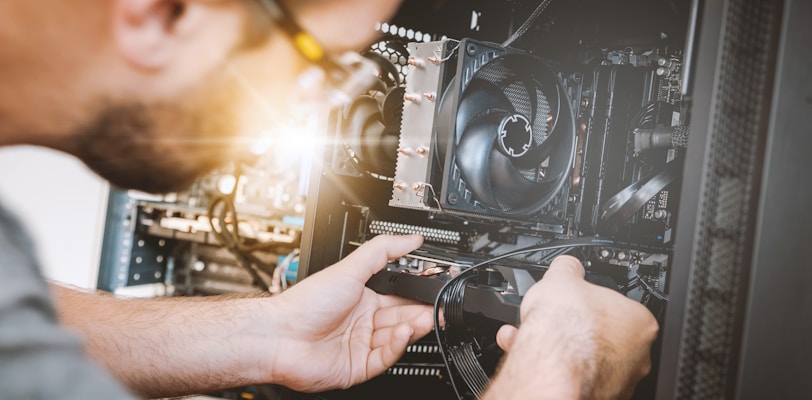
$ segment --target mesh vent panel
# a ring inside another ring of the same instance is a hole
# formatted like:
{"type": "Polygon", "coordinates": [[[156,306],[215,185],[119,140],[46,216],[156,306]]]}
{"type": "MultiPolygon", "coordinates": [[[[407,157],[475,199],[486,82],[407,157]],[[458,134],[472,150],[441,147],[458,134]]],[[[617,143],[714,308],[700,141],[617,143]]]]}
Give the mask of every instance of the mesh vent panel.
{"type": "Polygon", "coordinates": [[[739,316],[747,285],[751,252],[750,243],[752,236],[761,167],[761,148],[769,110],[767,106],[772,86],[772,50],[777,39],[776,27],[781,10],[779,2],[752,0],[727,1],[720,45],[720,67],[714,99],[716,105],[709,134],[710,151],[701,201],[700,224],[694,242],[694,257],[687,295],[686,314],[678,372],[677,399],[717,399],[732,397],[739,342],[737,333],[742,325],[739,316]]]}

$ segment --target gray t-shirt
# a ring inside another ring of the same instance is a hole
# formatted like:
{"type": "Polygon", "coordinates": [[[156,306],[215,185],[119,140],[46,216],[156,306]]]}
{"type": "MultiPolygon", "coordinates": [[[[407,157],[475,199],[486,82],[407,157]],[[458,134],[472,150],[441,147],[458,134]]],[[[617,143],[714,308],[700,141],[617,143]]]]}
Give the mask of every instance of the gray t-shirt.
{"type": "Polygon", "coordinates": [[[40,274],[32,243],[19,221],[0,205],[0,397],[11,399],[126,399],[133,398],[108,372],[85,356],[81,340],[74,334],[58,325],[55,310],[47,284],[40,274]]]}

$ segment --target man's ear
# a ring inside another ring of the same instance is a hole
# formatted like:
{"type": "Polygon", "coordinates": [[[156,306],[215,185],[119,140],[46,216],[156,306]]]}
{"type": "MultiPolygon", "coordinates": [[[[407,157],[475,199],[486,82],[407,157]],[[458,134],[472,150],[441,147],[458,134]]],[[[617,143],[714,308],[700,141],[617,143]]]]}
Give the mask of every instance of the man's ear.
{"type": "Polygon", "coordinates": [[[113,12],[113,31],[117,47],[130,64],[140,69],[147,70],[159,69],[169,62],[178,44],[175,36],[177,27],[187,11],[188,3],[184,0],[116,0],[113,12]]]}

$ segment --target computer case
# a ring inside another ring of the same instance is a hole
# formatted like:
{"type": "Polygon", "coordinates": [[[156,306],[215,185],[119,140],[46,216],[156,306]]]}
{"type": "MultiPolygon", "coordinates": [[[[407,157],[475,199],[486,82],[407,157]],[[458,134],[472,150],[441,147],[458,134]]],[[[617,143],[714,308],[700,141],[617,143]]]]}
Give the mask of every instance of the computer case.
{"type": "MultiPolygon", "coordinates": [[[[583,21],[559,20],[559,24],[591,24],[592,32],[633,43],[636,34],[645,35],[648,27],[662,28],[662,36],[681,31],[685,36],[680,87],[689,135],[681,181],[673,252],[667,285],[669,302],[661,324],[661,337],[654,346],[655,372],[639,385],[635,398],[679,399],[736,398],[806,398],[811,385],[804,375],[810,366],[810,346],[804,342],[812,329],[812,275],[806,265],[811,249],[806,243],[812,216],[806,204],[812,197],[805,173],[812,150],[812,82],[812,48],[809,44],[812,5],[802,1],[698,1],[688,2],[561,2],[558,7],[573,7],[583,14],[583,21]],[[640,30],[619,28],[622,15],[641,22],[640,30]],[[677,10],[666,23],[655,15],[663,10],[677,10]],[[610,10],[597,19],[598,10],[610,10]]],[[[331,155],[328,151],[325,162],[313,171],[303,242],[302,277],[317,271],[345,256],[353,248],[346,243],[347,227],[363,225],[365,213],[346,206],[359,199],[346,199],[357,193],[387,197],[389,191],[335,184],[330,169],[331,155]]],[[[392,23],[452,36],[463,30],[471,36],[489,40],[506,35],[520,23],[516,16],[493,10],[504,6],[522,10],[523,2],[447,2],[426,4],[416,13],[407,3],[392,23]],[[471,15],[471,26],[450,17],[452,8],[466,23],[471,15]]],[[[561,33],[547,21],[536,29],[561,33]]],[[[534,53],[542,58],[550,47],[539,47],[534,53]]],[[[455,398],[447,390],[431,398],[455,398]]],[[[385,392],[395,396],[402,391],[393,386],[385,392]]],[[[388,211],[405,213],[413,221],[414,210],[388,211]]],[[[562,38],[560,46],[575,45],[562,38]]],[[[583,25],[573,30],[583,34],[583,25]]]]}
{"type": "MultiPolygon", "coordinates": [[[[158,295],[204,295],[257,290],[257,282],[236,255],[224,249],[209,221],[223,196],[220,184],[240,182],[233,212],[257,234],[247,240],[273,243],[256,262],[262,280],[284,265],[283,280],[292,284],[342,259],[360,243],[379,233],[422,233],[428,238],[426,248],[389,266],[369,287],[433,303],[444,281],[420,275],[438,268],[436,278],[513,250],[570,240],[591,246],[539,251],[498,263],[468,284],[464,302],[465,322],[477,346],[477,361],[491,374],[501,354],[491,338],[498,325],[514,317],[521,291],[540,271],[522,275],[515,267],[546,266],[555,255],[567,252],[584,260],[590,281],[618,290],[647,304],[661,324],[660,336],[652,349],[654,369],[638,386],[635,399],[808,398],[812,385],[806,374],[812,367],[812,270],[806,265],[812,258],[812,194],[807,175],[812,148],[812,3],[801,0],[406,0],[392,20],[377,27],[382,37],[366,55],[386,67],[382,85],[354,105],[310,119],[308,130],[325,134],[327,146],[311,148],[312,156],[293,162],[272,153],[255,168],[241,172],[232,165],[199,180],[189,192],[158,197],[113,190],[110,196],[98,287],[111,291],[152,285],[158,295]],[[544,202],[531,203],[481,193],[494,182],[480,181],[456,150],[469,145],[447,116],[462,115],[476,87],[489,92],[467,120],[503,129],[507,138],[487,144],[494,158],[507,154],[521,176],[544,202]],[[556,170],[552,157],[528,169],[515,138],[532,152],[560,154],[574,140],[573,154],[563,158],[570,168],[556,170]],[[416,55],[443,68],[418,83],[433,89],[410,94],[416,55]],[[403,183],[402,157],[431,154],[421,165],[422,181],[403,183]],[[502,45],[540,5],[546,6],[522,36],[507,46],[502,45]],[[419,126],[428,126],[425,136],[434,136],[425,148],[402,146],[401,140],[418,140],[419,126]],[[407,96],[438,107],[417,117],[407,96]],[[486,84],[469,84],[481,78],[500,86],[507,103],[486,84]],[[435,136],[439,128],[457,135],[435,136]],[[544,148],[550,136],[558,142],[544,148]]],[[[403,359],[381,377],[345,391],[303,395],[274,387],[271,394],[290,399],[452,399],[473,397],[446,366],[441,344],[433,333],[410,347],[403,359]]],[[[222,397],[269,395],[268,389],[222,392],[222,397]]]]}

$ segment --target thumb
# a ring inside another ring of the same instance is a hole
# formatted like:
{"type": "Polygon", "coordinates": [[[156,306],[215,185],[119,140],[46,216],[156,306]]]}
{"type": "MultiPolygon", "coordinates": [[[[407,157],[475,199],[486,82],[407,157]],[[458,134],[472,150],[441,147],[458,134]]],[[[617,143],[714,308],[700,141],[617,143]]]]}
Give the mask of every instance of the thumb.
{"type": "Polygon", "coordinates": [[[496,340],[498,345],[503,351],[507,352],[511,349],[516,337],[518,330],[515,326],[511,325],[503,325],[498,331],[496,335],[496,340]]]}
{"type": "Polygon", "coordinates": [[[559,256],[554,259],[550,265],[549,269],[545,272],[542,279],[558,279],[565,278],[569,279],[576,278],[580,280],[583,280],[585,276],[585,269],[579,260],[574,257],[565,255],[563,256],[559,256]]]}
{"type": "Polygon", "coordinates": [[[365,243],[339,263],[342,273],[349,275],[361,281],[366,281],[374,274],[381,270],[386,265],[388,261],[398,258],[416,249],[422,245],[423,239],[421,235],[380,235],[365,243]]]}

